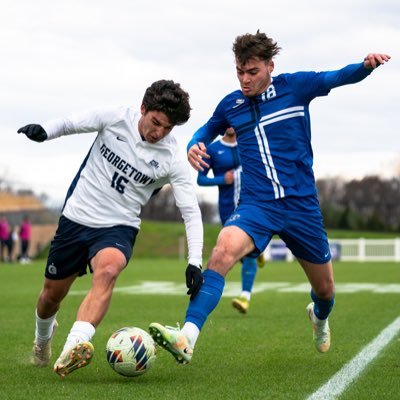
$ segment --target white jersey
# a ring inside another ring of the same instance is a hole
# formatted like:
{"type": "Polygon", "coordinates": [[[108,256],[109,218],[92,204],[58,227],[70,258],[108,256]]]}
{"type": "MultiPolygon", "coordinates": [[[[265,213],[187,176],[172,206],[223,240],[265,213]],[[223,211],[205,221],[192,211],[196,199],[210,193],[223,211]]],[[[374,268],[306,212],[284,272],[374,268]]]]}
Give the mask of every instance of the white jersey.
{"type": "Polygon", "coordinates": [[[171,133],[153,145],[143,140],[138,130],[138,123],[142,114],[125,105],[120,107],[106,107],[72,115],[67,118],[48,121],[42,124],[48,136],[48,140],[61,136],[79,133],[99,132],[91,148],[68,191],[66,201],[62,212],[65,217],[77,223],[94,228],[127,225],[139,229],[141,207],[147,203],[154,191],[169,183],[172,188],[176,203],[182,214],[185,224],[188,241],[189,255],[189,263],[196,265],[201,264],[203,237],[203,230],[201,215],[187,162],[180,157],[176,140],[171,133]]]}

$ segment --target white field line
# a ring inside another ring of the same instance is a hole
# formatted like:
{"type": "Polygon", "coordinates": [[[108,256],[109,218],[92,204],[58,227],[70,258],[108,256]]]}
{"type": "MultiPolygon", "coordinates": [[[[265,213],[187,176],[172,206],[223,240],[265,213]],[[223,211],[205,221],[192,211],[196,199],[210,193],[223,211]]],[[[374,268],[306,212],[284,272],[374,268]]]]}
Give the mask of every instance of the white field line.
{"type": "MultiPolygon", "coordinates": [[[[187,288],[183,282],[179,283],[168,281],[140,281],[131,286],[118,286],[114,288],[114,293],[119,293],[135,295],[161,295],[186,295],[187,288]]],[[[339,283],[335,285],[336,294],[347,293],[370,292],[372,293],[383,294],[387,293],[400,294],[400,284],[364,283],[339,283]]],[[[301,283],[279,282],[261,282],[254,285],[252,292],[254,294],[265,292],[296,293],[309,293],[311,288],[308,282],[301,283]]],[[[225,297],[236,297],[241,291],[241,282],[234,282],[230,281],[226,283],[223,295],[225,297]]],[[[82,295],[86,294],[88,290],[71,290],[69,295],[82,295]]]]}
{"type": "Polygon", "coordinates": [[[337,399],[352,382],[358,378],[358,377],[367,366],[379,353],[394,337],[400,330],[400,316],[388,326],[371,342],[365,347],[350,361],[328,381],[315,392],[306,399],[309,400],[329,400],[337,399]]]}

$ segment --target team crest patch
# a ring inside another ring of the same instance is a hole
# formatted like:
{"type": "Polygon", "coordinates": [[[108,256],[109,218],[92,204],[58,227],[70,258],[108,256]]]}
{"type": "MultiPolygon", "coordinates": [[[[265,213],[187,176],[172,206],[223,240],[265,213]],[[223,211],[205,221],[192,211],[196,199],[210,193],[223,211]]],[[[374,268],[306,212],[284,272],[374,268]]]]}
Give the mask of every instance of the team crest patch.
{"type": "Polygon", "coordinates": [[[54,275],[58,274],[57,273],[57,269],[55,265],[53,264],[55,263],[52,263],[47,267],[49,274],[54,275]]]}
{"type": "Polygon", "coordinates": [[[150,165],[156,168],[159,168],[159,163],[157,161],[153,160],[152,159],[149,163],[149,165],[150,165]]]}

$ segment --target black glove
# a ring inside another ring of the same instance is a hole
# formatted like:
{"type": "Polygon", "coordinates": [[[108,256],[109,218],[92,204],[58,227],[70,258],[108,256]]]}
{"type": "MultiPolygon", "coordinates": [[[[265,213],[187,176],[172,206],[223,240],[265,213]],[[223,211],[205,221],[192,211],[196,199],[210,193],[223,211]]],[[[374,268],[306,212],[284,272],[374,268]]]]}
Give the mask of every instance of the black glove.
{"type": "Polygon", "coordinates": [[[35,124],[30,124],[20,128],[17,132],[19,133],[23,133],[31,140],[38,142],[42,142],[46,140],[48,136],[46,132],[41,125],[35,124]]]}
{"type": "Polygon", "coordinates": [[[187,294],[190,295],[190,300],[193,300],[199,291],[203,283],[202,268],[200,264],[198,267],[191,264],[188,264],[186,271],[186,285],[188,289],[187,294]]]}

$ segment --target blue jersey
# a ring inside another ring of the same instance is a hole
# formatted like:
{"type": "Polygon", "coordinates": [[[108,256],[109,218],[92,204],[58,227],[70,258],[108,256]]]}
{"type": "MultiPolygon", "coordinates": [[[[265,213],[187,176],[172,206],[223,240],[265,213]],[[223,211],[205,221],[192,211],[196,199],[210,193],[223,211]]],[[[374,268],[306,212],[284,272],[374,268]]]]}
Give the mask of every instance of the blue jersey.
{"type": "Polygon", "coordinates": [[[264,93],[253,98],[247,98],[238,90],[226,96],[218,105],[213,115],[206,124],[197,131],[188,145],[188,149],[197,142],[202,142],[207,145],[221,132],[232,126],[235,130],[242,164],[242,188],[240,198],[243,202],[259,204],[264,201],[279,199],[291,196],[300,197],[317,194],[313,169],[313,153],[311,145],[311,137],[309,105],[314,98],[327,95],[332,88],[361,81],[372,72],[363,66],[363,63],[353,64],[336,71],[318,72],[299,72],[291,74],[282,74],[274,77],[271,84],[264,93]]]}
{"type": "Polygon", "coordinates": [[[218,207],[221,221],[223,225],[227,219],[232,213],[236,207],[239,199],[240,189],[240,170],[241,172],[240,161],[237,143],[228,143],[220,139],[210,144],[207,148],[207,153],[211,156],[207,161],[211,168],[205,168],[204,171],[199,171],[197,182],[200,186],[213,186],[218,185],[219,194],[218,207]],[[225,184],[225,173],[231,170],[235,170],[235,178],[233,184],[225,184]],[[208,177],[207,175],[211,169],[213,171],[214,177],[208,177]]]}

